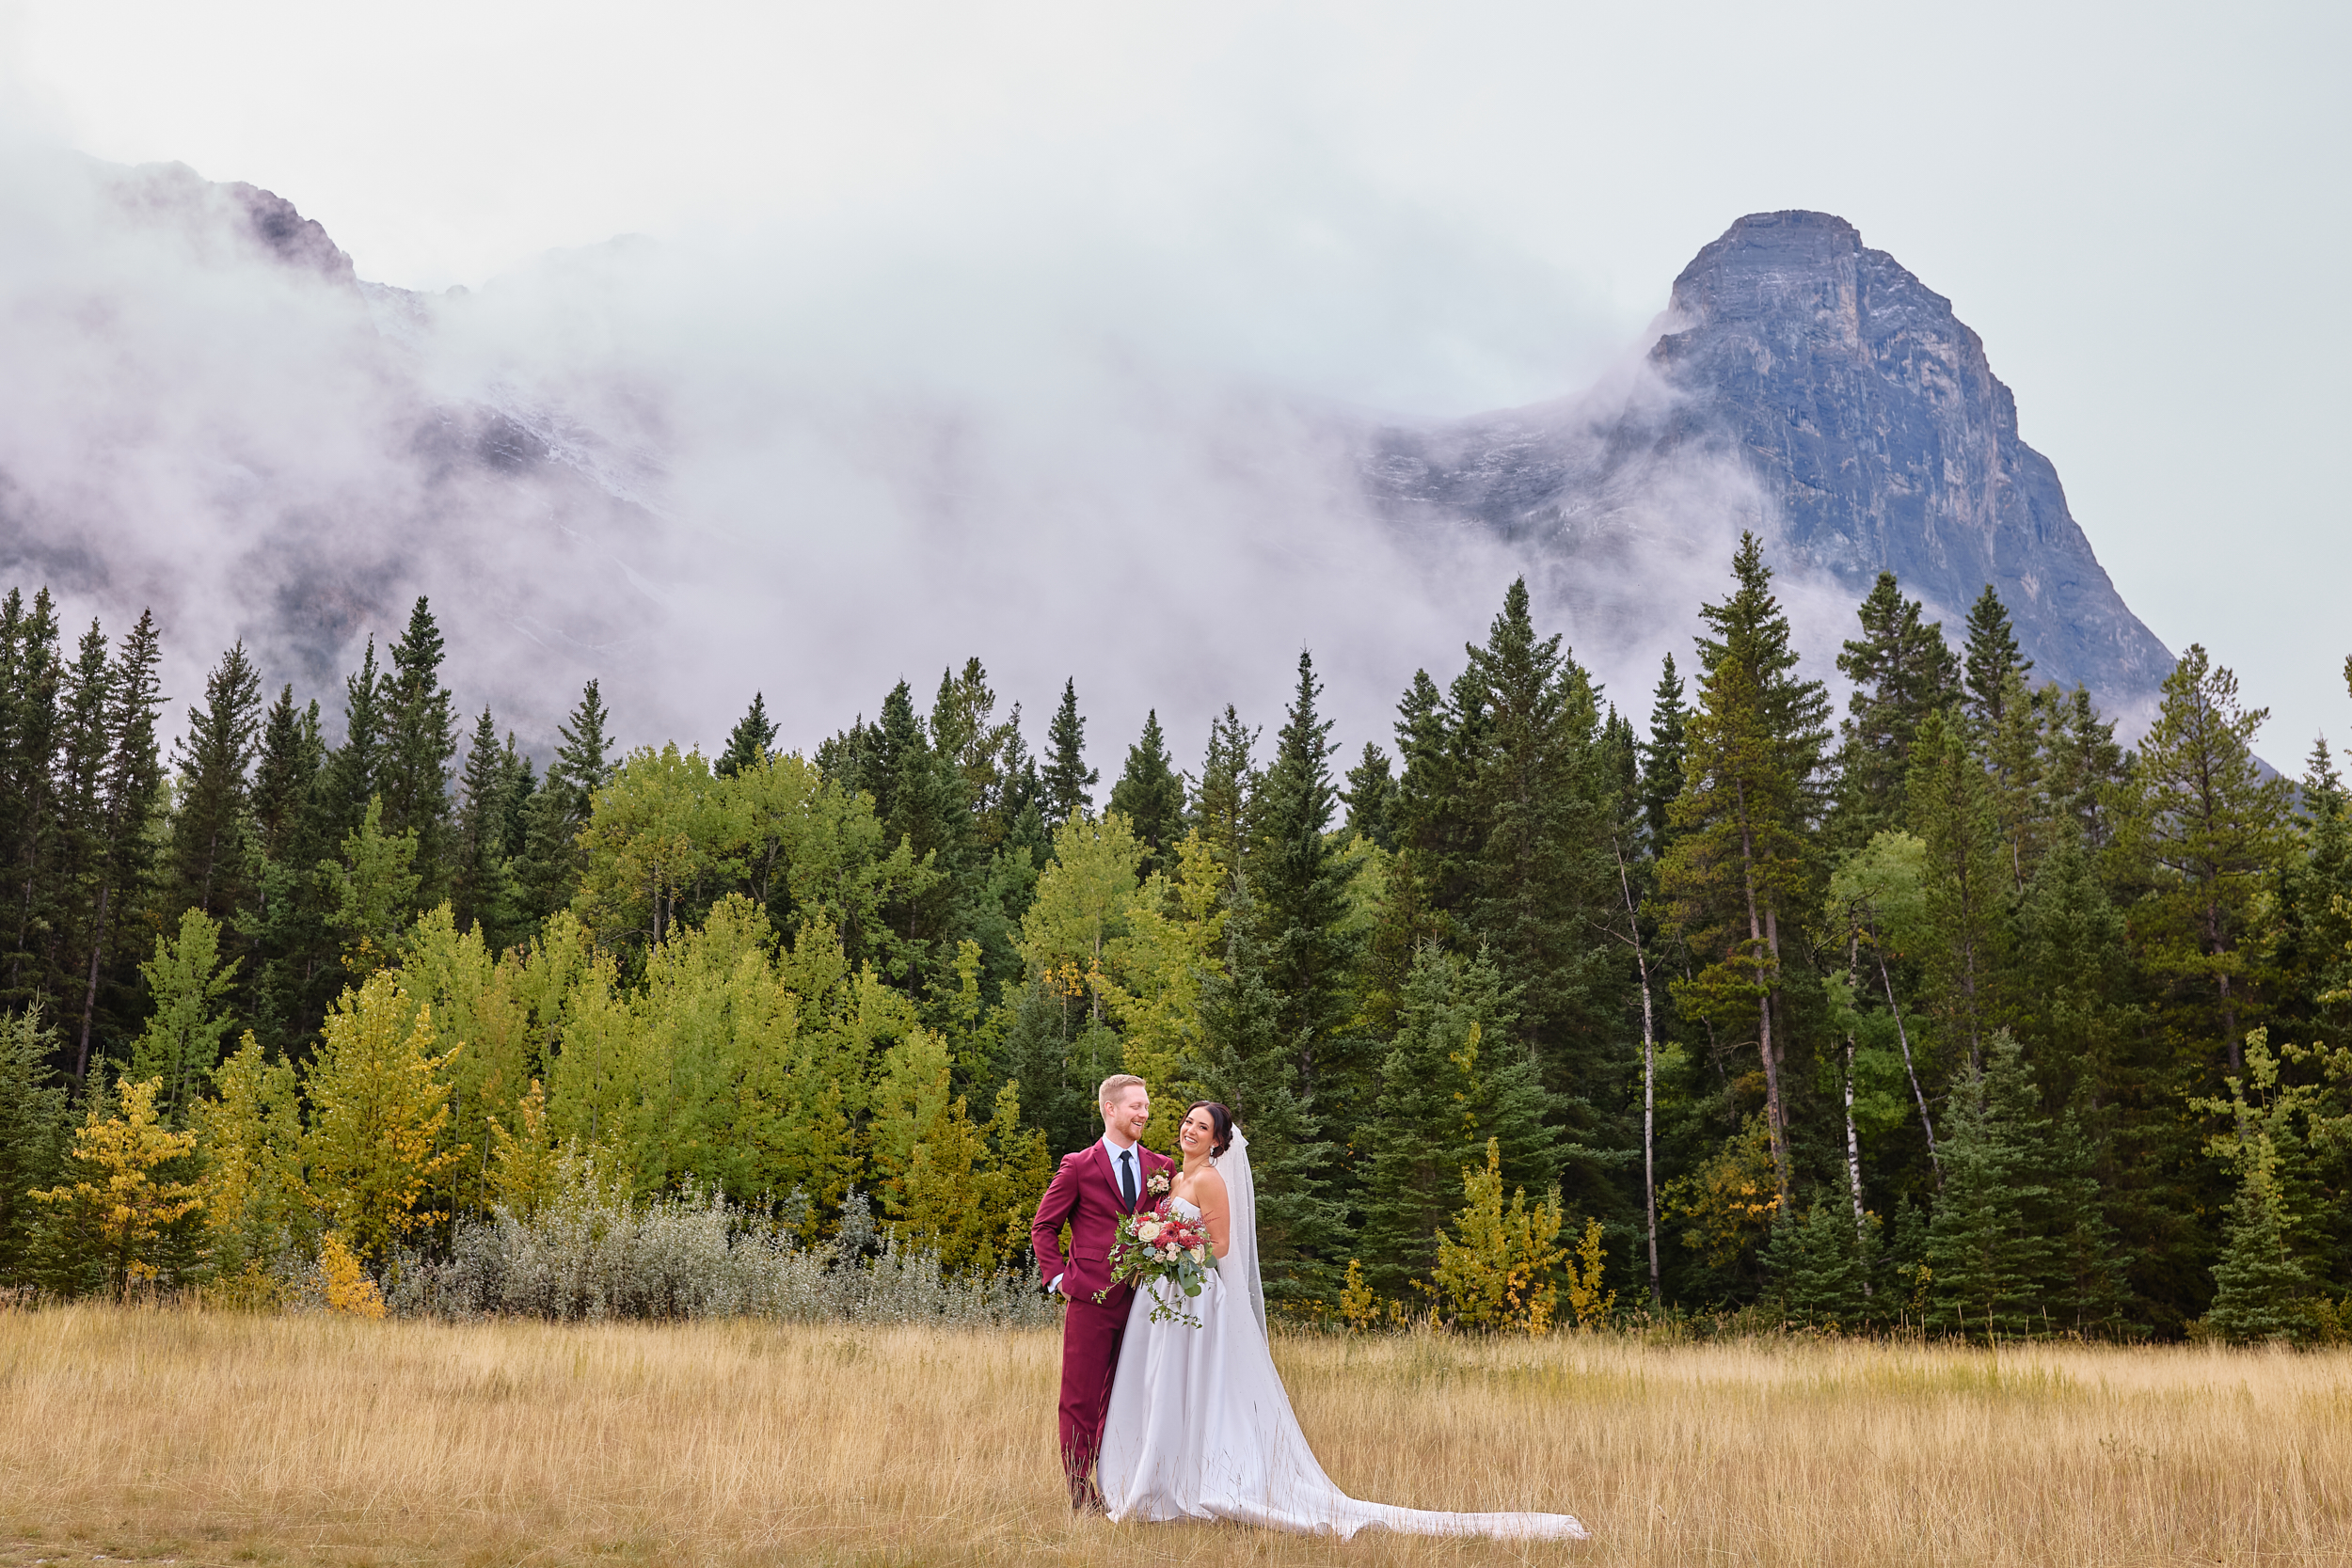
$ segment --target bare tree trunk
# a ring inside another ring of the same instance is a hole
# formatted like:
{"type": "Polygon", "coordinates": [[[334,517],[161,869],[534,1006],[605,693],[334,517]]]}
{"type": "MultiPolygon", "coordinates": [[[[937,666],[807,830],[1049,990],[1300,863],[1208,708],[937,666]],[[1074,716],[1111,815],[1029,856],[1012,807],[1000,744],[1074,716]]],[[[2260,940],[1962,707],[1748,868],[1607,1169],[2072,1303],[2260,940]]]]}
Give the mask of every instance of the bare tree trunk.
{"type": "Polygon", "coordinates": [[[1931,1164],[1940,1189],[1942,1181],[1941,1170],[1928,1105],[1918,1080],[1905,1028],[1891,986],[1891,978],[1882,955],[1878,961],[1883,988],[1897,1025],[1907,1071],[1920,1112],[1931,1164]]]}
{"type": "Polygon", "coordinates": [[[96,995],[104,943],[112,888],[110,883],[102,883],[93,938],[84,1009],[81,1023],[75,1077],[78,1084],[87,1082],[96,995]]]}
{"type": "Polygon", "coordinates": [[[1661,1263],[1658,1246],[1654,1145],[1655,1042],[1653,999],[1645,953],[1639,934],[1638,909],[1631,895],[1622,845],[1614,846],[1623,893],[1629,915],[1629,928],[1641,987],[1644,1023],[1643,1120],[1645,1213],[1650,1283],[1653,1306],[1662,1306],[1661,1263]]]}
{"type": "MultiPolygon", "coordinates": [[[[1859,1157],[1858,1139],[1853,1112],[1854,1098],[1853,1067],[1856,1045],[1853,1034],[1850,1028],[1845,1041],[1844,1105],[1848,1172],[1858,1242],[1866,1235],[1866,1221],[1859,1157]]],[[[1850,935],[1849,953],[1849,992],[1851,996],[1856,975],[1858,954],[1858,934],[1850,935]]]]}
{"type": "MultiPolygon", "coordinates": [[[[1768,1124],[1775,1169],[1777,1192],[1782,1212],[1789,1211],[1790,1188],[1786,1124],[1783,1112],[1772,1025],[1772,986],[1767,985],[1759,1006],[1759,1047],[1766,1079],[1768,1124]]],[[[1744,787],[1734,784],[1740,816],[1743,881],[1752,951],[1761,970],[1766,953],[1776,954],[1776,940],[1769,944],[1757,907],[1752,832],[1745,812],[1744,787]]]]}

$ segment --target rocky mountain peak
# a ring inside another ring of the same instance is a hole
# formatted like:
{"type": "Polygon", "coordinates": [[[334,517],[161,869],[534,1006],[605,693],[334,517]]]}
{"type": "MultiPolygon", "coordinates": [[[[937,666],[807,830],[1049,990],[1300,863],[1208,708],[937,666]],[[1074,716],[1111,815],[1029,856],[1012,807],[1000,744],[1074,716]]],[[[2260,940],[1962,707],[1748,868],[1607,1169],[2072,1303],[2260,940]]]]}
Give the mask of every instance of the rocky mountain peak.
{"type": "Polygon", "coordinates": [[[1474,519],[1549,560],[1566,599],[1601,622],[1639,627],[1639,597],[1595,581],[1597,569],[1620,573],[1715,543],[1736,526],[1759,525],[1783,569],[1812,569],[1857,598],[1880,570],[1891,570],[1956,633],[1968,607],[1989,583],[2002,596],[2038,676],[2087,685],[2119,715],[2142,707],[2171,666],[2171,657],[2123,603],[2071,514],[2054,465],[2019,437],[2015,398],[1993,372],[1982,341],[1934,291],[1837,215],[1795,210],[1746,215],[1698,253],[1677,277],[1643,378],[1549,408],[1483,415],[1441,428],[1383,431],[1366,467],[1372,487],[1396,515],[1422,522],[1474,519]]]}

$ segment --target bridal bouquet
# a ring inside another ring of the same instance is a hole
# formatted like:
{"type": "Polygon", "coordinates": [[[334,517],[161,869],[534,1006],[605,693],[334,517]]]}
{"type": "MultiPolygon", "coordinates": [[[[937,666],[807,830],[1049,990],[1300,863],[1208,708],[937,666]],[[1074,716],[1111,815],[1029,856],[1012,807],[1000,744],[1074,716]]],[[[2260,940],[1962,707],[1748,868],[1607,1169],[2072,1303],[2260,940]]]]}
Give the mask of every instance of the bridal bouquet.
{"type": "MultiPolygon", "coordinates": [[[[1199,1296],[1211,1263],[1209,1239],[1204,1227],[1175,1214],[1169,1200],[1164,1198],[1152,1209],[1120,1218],[1110,1256],[1113,1281],[1144,1289],[1154,1279],[1169,1280],[1186,1298],[1199,1296]]],[[[1154,1292],[1152,1321],[1176,1321],[1198,1329],[1201,1321],[1154,1292]]],[[[1107,1296],[1107,1289],[1096,1294],[1098,1305],[1107,1296]]]]}

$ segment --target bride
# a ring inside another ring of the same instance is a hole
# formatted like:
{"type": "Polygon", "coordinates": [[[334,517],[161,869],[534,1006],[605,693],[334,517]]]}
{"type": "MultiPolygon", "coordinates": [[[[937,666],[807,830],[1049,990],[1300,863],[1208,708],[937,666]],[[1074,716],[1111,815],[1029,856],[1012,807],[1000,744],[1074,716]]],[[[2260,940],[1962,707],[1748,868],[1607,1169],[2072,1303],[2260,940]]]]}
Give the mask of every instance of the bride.
{"type": "Polygon", "coordinates": [[[1189,1108],[1178,1133],[1184,1163],[1169,1194],[1177,1212],[1204,1222],[1216,1260],[1199,1297],[1187,1300],[1159,1280],[1136,1292],[1121,1344],[1100,1454],[1100,1486],[1110,1516],[1119,1520],[1227,1519],[1256,1526],[1347,1537],[1371,1527],[1413,1534],[1584,1539],[1586,1531],[1571,1515],[1528,1513],[1469,1513],[1431,1512],[1360,1501],[1348,1497],[1327,1479],[1305,1440],[1270,1354],[1256,1253],[1254,1197],[1246,1141],[1221,1103],[1197,1102],[1189,1108]],[[1152,1321],[1153,1296],[1162,1290],[1200,1322],[1152,1321]]]}

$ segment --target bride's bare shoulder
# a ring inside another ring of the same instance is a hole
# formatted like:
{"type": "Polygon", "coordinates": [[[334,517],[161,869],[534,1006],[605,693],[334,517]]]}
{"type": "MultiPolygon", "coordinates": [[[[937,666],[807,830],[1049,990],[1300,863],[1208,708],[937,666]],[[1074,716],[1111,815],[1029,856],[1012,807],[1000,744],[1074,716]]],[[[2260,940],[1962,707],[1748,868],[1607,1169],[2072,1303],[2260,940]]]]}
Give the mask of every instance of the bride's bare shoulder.
{"type": "Polygon", "coordinates": [[[1227,1187],[1221,1173],[1212,1167],[1201,1171],[1193,1183],[1193,1190],[1200,1198],[1221,1203],[1227,1196],[1227,1187]]]}

